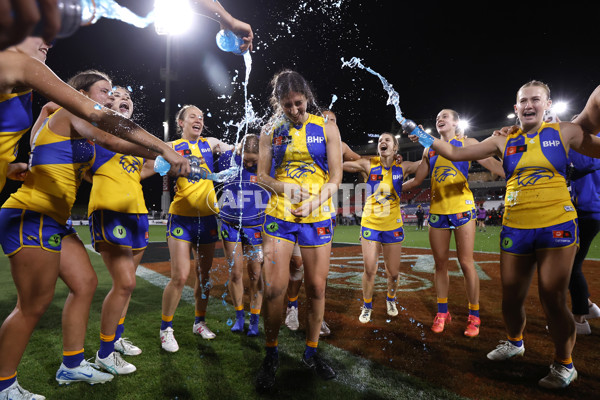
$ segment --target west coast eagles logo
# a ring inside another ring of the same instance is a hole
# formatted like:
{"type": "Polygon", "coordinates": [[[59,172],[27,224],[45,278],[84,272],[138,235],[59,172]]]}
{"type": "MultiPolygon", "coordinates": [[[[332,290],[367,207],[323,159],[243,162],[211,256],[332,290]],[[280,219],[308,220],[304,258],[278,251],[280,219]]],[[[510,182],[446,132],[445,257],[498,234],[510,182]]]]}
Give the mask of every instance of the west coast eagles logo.
{"type": "Polygon", "coordinates": [[[539,167],[534,166],[530,167],[519,168],[516,173],[517,182],[519,186],[525,186],[537,184],[536,183],[541,180],[549,180],[553,178],[555,174],[553,171],[548,168],[544,167],[539,167]]]}
{"type": "Polygon", "coordinates": [[[387,194],[384,193],[377,195],[375,198],[376,203],[383,205],[388,203],[394,200],[397,197],[393,194],[389,193],[387,194]]]}
{"type": "Polygon", "coordinates": [[[445,181],[447,177],[453,177],[457,175],[457,171],[453,168],[449,166],[439,166],[434,169],[434,178],[437,182],[441,182],[445,181]]]}
{"type": "Polygon", "coordinates": [[[138,158],[124,155],[123,154],[120,158],[119,162],[122,167],[125,171],[129,173],[133,173],[141,169],[141,162],[138,158]]]}
{"type": "Polygon", "coordinates": [[[307,174],[313,174],[316,172],[316,168],[312,165],[301,161],[289,161],[285,166],[286,173],[287,177],[298,179],[302,177],[307,174]]]}

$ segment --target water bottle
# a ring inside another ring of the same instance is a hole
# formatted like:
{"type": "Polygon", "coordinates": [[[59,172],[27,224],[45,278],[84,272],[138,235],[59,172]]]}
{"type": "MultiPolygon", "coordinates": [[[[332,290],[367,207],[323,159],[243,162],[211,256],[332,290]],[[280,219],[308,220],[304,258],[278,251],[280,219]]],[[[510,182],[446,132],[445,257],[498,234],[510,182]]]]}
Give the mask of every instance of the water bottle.
{"type": "Polygon", "coordinates": [[[242,52],[239,47],[244,44],[243,39],[239,37],[229,30],[220,30],[216,36],[216,42],[218,47],[225,52],[229,52],[233,53],[237,55],[241,55],[247,52],[242,52]]]}
{"type": "MultiPolygon", "coordinates": [[[[90,25],[95,23],[101,18],[107,18],[116,19],[143,29],[154,21],[154,15],[152,11],[146,18],[138,16],[126,8],[121,6],[113,0],[58,0],[58,9],[61,21],[61,28],[56,38],[65,38],[72,35],[82,26],[90,25]]],[[[40,36],[43,31],[43,26],[40,22],[34,29],[33,36],[40,36]]]]}
{"type": "Polygon", "coordinates": [[[404,119],[404,120],[401,124],[403,130],[408,134],[417,136],[419,139],[419,143],[426,148],[430,147],[433,143],[435,138],[431,135],[427,133],[422,129],[413,121],[408,119],[404,119]]]}
{"type": "MultiPolygon", "coordinates": [[[[200,168],[200,160],[194,156],[189,157],[191,171],[187,178],[195,180],[205,179],[209,178],[209,173],[204,169],[200,168]]],[[[166,175],[169,171],[171,167],[170,163],[161,156],[157,156],[155,160],[154,167],[154,171],[158,173],[162,176],[166,175]]]]}

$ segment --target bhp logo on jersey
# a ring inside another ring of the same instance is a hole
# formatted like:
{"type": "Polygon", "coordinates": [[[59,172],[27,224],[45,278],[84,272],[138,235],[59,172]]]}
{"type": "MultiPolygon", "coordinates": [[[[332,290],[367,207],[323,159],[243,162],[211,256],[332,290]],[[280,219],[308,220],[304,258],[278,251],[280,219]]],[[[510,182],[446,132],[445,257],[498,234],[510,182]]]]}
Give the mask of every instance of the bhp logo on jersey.
{"type": "Polygon", "coordinates": [[[548,141],[542,141],[542,146],[545,147],[555,147],[560,146],[561,142],[558,140],[552,140],[548,141]]]}
{"type": "Polygon", "coordinates": [[[320,136],[307,136],[307,143],[323,143],[324,139],[324,137],[320,136]]]}

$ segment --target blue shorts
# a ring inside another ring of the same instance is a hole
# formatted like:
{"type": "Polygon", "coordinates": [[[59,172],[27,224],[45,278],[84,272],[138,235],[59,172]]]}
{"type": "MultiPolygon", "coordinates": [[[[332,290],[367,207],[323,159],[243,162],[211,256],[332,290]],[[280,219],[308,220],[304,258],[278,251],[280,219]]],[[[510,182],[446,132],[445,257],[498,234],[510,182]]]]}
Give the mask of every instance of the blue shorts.
{"type": "Polygon", "coordinates": [[[202,217],[193,217],[168,214],[166,237],[188,242],[196,245],[203,244],[210,244],[219,241],[218,234],[217,220],[215,215],[211,215],[202,217]]]}
{"type": "Polygon", "coordinates": [[[32,211],[23,209],[3,208],[0,212],[0,242],[4,252],[8,256],[12,256],[18,252],[23,248],[40,248],[47,251],[59,253],[61,250],[62,238],[70,233],[69,228],[65,225],[59,223],[49,216],[32,211]]]}
{"type": "Polygon", "coordinates": [[[471,210],[454,214],[429,214],[429,226],[433,228],[440,229],[455,229],[466,224],[472,220],[476,218],[476,209],[471,210]]]}
{"type": "Polygon", "coordinates": [[[73,227],[72,219],[69,217],[66,224],[66,228],[67,232],[64,236],[75,235],[79,236],[77,232],[73,227]]]}
{"type": "Polygon", "coordinates": [[[507,253],[519,255],[532,255],[538,250],[569,247],[573,245],[579,245],[579,240],[577,219],[545,228],[529,229],[522,229],[503,226],[500,235],[501,250],[507,253]]]}
{"type": "Polygon", "coordinates": [[[149,240],[149,226],[147,214],[140,214],[124,213],[107,210],[95,210],[89,218],[89,225],[93,248],[97,250],[96,245],[103,242],[116,246],[129,248],[133,250],[141,250],[147,247],[149,240]]]}
{"type": "Polygon", "coordinates": [[[262,225],[237,227],[228,223],[223,221],[221,225],[221,236],[224,241],[235,243],[240,242],[245,245],[259,246],[262,245],[262,225]]]}
{"type": "Polygon", "coordinates": [[[318,247],[323,246],[331,242],[333,237],[333,231],[330,219],[323,221],[312,223],[298,223],[285,221],[266,215],[263,227],[263,235],[267,235],[273,237],[285,240],[293,244],[297,242],[300,247],[318,247]]]}
{"type": "Polygon", "coordinates": [[[404,234],[403,227],[400,227],[394,230],[383,231],[367,228],[361,226],[361,239],[364,239],[385,244],[401,243],[405,239],[404,234]]]}

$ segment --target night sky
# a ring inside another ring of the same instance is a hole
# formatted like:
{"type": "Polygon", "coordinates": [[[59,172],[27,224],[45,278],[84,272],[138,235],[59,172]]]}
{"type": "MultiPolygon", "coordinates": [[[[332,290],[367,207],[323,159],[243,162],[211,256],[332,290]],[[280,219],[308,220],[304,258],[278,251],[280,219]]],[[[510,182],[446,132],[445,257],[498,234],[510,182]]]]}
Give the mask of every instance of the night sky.
{"type": "MultiPolygon", "coordinates": [[[[262,117],[269,114],[269,79],[282,68],[295,69],[311,82],[320,109],[328,108],[334,94],[339,99],[332,105],[344,140],[352,147],[364,144],[369,140],[368,135],[394,129],[394,108],[386,105],[387,95],[378,79],[364,70],[341,68],[341,59],[361,58],[364,64],[384,76],[400,95],[400,105],[405,116],[430,127],[437,113],[441,108],[453,108],[470,121],[474,129],[504,123],[513,106],[517,89],[532,78],[550,84],[553,99],[569,101],[568,115],[580,111],[589,95],[600,82],[597,32],[593,32],[598,14],[590,2],[566,2],[558,8],[540,7],[539,2],[486,2],[342,0],[223,0],[222,4],[235,17],[251,24],[255,34],[253,62],[248,91],[254,111],[262,117]]],[[[157,35],[153,27],[138,29],[120,22],[103,19],[94,25],[82,28],[70,38],[59,40],[49,53],[47,63],[63,80],[82,70],[93,68],[107,72],[116,84],[133,87],[134,121],[161,138],[164,115],[164,84],[160,71],[166,64],[166,37],[157,35]]],[[[192,30],[173,39],[172,67],[178,78],[172,85],[170,120],[181,104],[195,104],[207,113],[205,134],[235,142],[237,128],[225,124],[239,122],[244,113],[244,91],[242,85],[245,69],[242,57],[220,51],[215,44],[218,23],[197,15],[192,30]]],[[[141,15],[147,15],[154,3],[149,0],[118,0],[120,4],[141,15]]],[[[153,190],[147,189],[147,205],[157,203],[153,190]]],[[[151,178],[144,188],[160,187],[160,180],[151,178]]],[[[45,100],[37,95],[34,115],[45,100]]],[[[7,185],[2,198],[11,190],[15,185],[7,185]]],[[[24,145],[19,159],[27,159],[24,145]]],[[[257,132],[259,127],[250,127],[249,132],[257,132]]]]}

